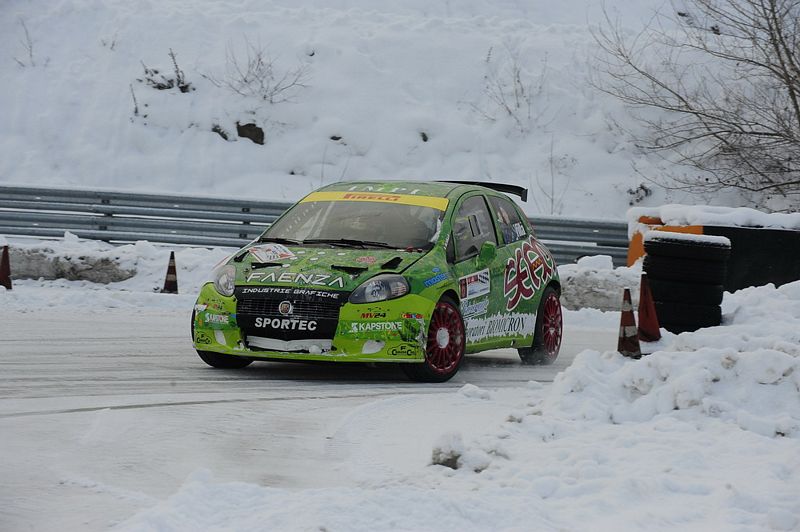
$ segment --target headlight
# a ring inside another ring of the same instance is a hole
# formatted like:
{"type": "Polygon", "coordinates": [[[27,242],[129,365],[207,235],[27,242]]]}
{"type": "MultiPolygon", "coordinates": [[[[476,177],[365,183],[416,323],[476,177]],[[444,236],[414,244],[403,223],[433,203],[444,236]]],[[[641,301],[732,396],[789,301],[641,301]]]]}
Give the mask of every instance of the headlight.
{"type": "Polygon", "coordinates": [[[215,288],[222,296],[232,296],[234,292],[235,286],[236,268],[232,265],[227,265],[219,268],[214,272],[213,280],[215,288]]]}
{"type": "Polygon", "coordinates": [[[372,303],[401,297],[409,292],[409,286],[405,278],[399,275],[391,274],[383,274],[375,277],[363,283],[353,291],[349,299],[350,303],[372,303]]]}

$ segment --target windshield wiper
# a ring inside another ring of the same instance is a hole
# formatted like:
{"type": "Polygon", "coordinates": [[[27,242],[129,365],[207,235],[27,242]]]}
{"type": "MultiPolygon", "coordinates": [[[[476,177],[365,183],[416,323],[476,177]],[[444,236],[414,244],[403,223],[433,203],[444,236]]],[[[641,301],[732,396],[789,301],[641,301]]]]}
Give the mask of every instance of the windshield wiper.
{"type": "Polygon", "coordinates": [[[280,237],[273,237],[266,236],[259,238],[258,242],[261,243],[266,242],[270,242],[282,244],[297,245],[302,245],[303,241],[301,240],[284,238],[280,237]]]}
{"type": "Polygon", "coordinates": [[[335,246],[356,247],[364,248],[369,247],[376,247],[390,249],[398,249],[396,246],[383,242],[349,239],[308,239],[302,242],[305,244],[330,244],[335,246]]]}

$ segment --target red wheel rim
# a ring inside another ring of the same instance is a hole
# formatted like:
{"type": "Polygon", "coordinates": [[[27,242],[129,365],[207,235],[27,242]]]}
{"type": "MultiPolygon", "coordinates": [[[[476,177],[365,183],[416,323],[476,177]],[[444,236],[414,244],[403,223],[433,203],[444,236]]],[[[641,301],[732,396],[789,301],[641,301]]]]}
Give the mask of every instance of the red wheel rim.
{"type": "Polygon", "coordinates": [[[551,360],[555,359],[558,355],[561,343],[563,323],[560,302],[555,292],[550,292],[547,296],[544,303],[542,321],[543,345],[545,352],[545,357],[551,360]]]}
{"type": "Polygon", "coordinates": [[[446,374],[452,372],[458,365],[464,353],[464,325],[458,312],[451,304],[444,302],[438,302],[432,315],[428,334],[426,353],[426,361],[431,370],[439,374],[446,374]]]}

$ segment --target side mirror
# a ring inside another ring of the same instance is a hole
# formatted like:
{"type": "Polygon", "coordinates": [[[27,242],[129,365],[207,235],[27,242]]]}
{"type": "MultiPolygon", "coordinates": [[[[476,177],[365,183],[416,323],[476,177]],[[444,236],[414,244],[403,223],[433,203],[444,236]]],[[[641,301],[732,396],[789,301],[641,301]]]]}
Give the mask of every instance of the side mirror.
{"type": "Polygon", "coordinates": [[[478,267],[482,268],[489,265],[497,256],[497,247],[495,243],[489,241],[485,241],[482,245],[479,252],[478,257],[478,267]]]}

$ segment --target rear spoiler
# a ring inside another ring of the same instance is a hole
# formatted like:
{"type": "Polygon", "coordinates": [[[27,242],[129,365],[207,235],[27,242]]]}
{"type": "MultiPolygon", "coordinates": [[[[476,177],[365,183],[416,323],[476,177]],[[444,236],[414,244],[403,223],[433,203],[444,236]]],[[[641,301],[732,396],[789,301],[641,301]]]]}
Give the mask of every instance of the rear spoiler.
{"type": "Polygon", "coordinates": [[[452,180],[444,180],[439,182],[449,183],[471,185],[482,186],[496,191],[515,195],[521,198],[523,202],[527,202],[528,189],[516,185],[488,182],[452,180]]]}

